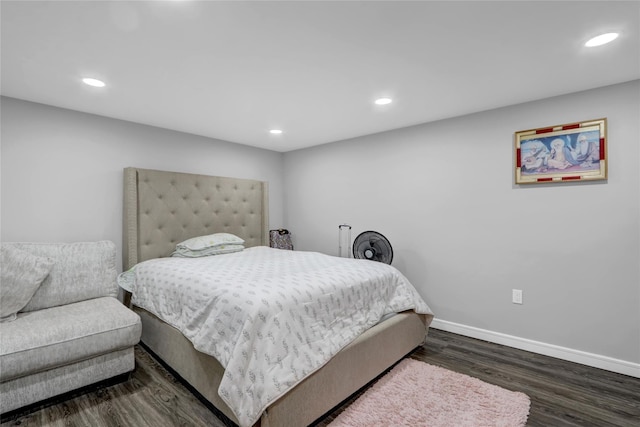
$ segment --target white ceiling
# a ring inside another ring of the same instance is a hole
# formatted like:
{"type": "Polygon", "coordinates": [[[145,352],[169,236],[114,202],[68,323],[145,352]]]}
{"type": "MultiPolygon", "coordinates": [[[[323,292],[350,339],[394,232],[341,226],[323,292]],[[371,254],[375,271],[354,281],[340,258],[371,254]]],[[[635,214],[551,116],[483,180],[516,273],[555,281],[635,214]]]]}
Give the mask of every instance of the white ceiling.
{"type": "Polygon", "coordinates": [[[1,91],[2,95],[283,152],[287,151],[640,78],[640,2],[591,1],[423,2],[320,2],[92,1],[74,2],[1,1],[1,91]],[[596,34],[615,31],[622,35],[612,44],[595,48],[584,48],[584,42],[596,34]],[[105,80],[107,87],[98,90],[79,83],[85,75],[105,80]],[[372,104],[380,96],[393,97],[394,103],[383,107],[372,104]],[[282,135],[268,134],[271,128],[282,128],[282,135]]]}

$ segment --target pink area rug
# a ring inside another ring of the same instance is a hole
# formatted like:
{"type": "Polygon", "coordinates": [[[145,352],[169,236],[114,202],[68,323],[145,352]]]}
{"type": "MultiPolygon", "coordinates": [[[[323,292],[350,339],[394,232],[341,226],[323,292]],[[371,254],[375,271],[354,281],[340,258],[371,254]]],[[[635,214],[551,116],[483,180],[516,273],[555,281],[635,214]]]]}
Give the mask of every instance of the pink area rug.
{"type": "Polygon", "coordinates": [[[530,408],[530,399],[526,394],[510,391],[475,378],[411,359],[405,359],[379,380],[334,420],[329,427],[384,426],[477,427],[512,427],[525,426],[530,408]]]}

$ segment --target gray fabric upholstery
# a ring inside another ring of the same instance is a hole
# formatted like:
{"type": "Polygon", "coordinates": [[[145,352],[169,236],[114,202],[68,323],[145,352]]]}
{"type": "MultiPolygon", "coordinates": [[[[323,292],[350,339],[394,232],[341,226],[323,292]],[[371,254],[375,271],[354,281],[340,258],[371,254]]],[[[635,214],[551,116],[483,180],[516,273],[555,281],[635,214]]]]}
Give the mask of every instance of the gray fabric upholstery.
{"type": "Polygon", "coordinates": [[[133,346],[140,340],[141,328],[140,317],[115,299],[118,291],[115,264],[115,245],[110,241],[80,243],[3,243],[3,247],[16,248],[37,256],[53,259],[54,264],[50,272],[30,301],[13,322],[0,322],[0,412],[5,412],[133,370],[135,365],[133,346]]]}
{"type": "Polygon", "coordinates": [[[17,312],[26,306],[52,269],[54,263],[53,259],[36,256],[12,246],[1,245],[0,254],[0,322],[15,320],[17,312]]]}
{"type": "Polygon", "coordinates": [[[0,383],[0,412],[5,413],[39,401],[89,385],[133,370],[135,366],[134,348],[130,347],[125,349],[105,354],[68,365],[26,376],[0,383]]]}
{"type": "Polygon", "coordinates": [[[28,304],[21,311],[32,311],[71,303],[104,296],[116,297],[118,293],[116,263],[116,252],[115,243],[108,241],[98,242],[62,243],[3,243],[3,245],[14,247],[38,256],[54,259],[54,266],[49,275],[43,282],[28,304]]]}
{"type": "Polygon", "coordinates": [[[190,238],[222,232],[230,233],[241,237],[245,242],[245,247],[268,245],[268,232],[267,183],[254,180],[229,178],[132,168],[125,168],[124,173],[124,211],[125,217],[123,247],[123,264],[125,271],[140,261],[168,256],[174,251],[177,244],[190,238]]]}
{"type": "Polygon", "coordinates": [[[31,312],[19,313],[17,320],[3,326],[0,353],[0,381],[5,381],[94,357],[99,355],[133,346],[138,342],[141,334],[140,318],[116,299],[111,297],[103,297],[31,312]]]}

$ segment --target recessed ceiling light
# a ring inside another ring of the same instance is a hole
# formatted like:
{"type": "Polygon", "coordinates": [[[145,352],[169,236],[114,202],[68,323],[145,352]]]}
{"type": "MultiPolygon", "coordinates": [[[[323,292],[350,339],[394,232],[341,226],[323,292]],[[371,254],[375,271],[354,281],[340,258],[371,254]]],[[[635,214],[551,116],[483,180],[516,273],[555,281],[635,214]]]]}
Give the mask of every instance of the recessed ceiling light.
{"type": "Polygon", "coordinates": [[[618,33],[607,33],[595,37],[587,41],[585,44],[586,47],[594,47],[603,45],[608,43],[614,40],[618,37],[618,33]]]}
{"type": "Polygon", "coordinates": [[[272,134],[282,134],[283,132],[282,130],[278,129],[273,129],[269,131],[272,134]]]}
{"type": "Polygon", "coordinates": [[[84,83],[90,86],[97,87],[104,87],[105,85],[106,84],[102,81],[97,79],[91,78],[84,78],[82,79],[83,83],[84,83]]]}
{"type": "Polygon", "coordinates": [[[391,103],[392,101],[392,99],[388,98],[380,98],[376,100],[375,99],[375,104],[380,105],[386,105],[391,103]]]}

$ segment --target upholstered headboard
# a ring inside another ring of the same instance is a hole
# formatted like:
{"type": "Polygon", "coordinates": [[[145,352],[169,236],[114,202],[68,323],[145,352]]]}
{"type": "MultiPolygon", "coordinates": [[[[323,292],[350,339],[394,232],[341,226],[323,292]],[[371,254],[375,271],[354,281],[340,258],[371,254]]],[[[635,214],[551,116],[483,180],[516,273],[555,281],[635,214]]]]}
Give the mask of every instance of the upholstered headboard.
{"type": "Polygon", "coordinates": [[[244,239],[246,247],[268,245],[268,186],[266,182],[250,180],[133,168],[124,168],[123,267],[125,271],[141,261],[171,255],[177,243],[193,237],[221,232],[232,233],[244,239]]]}

